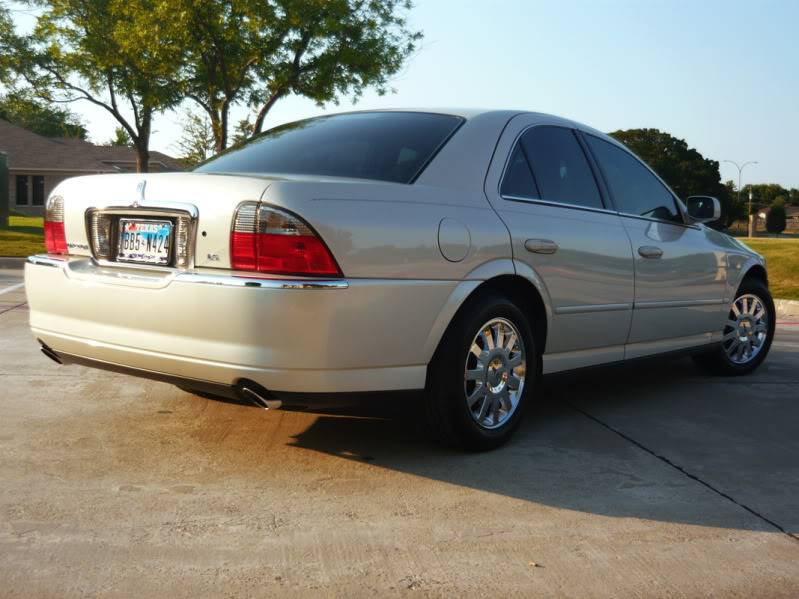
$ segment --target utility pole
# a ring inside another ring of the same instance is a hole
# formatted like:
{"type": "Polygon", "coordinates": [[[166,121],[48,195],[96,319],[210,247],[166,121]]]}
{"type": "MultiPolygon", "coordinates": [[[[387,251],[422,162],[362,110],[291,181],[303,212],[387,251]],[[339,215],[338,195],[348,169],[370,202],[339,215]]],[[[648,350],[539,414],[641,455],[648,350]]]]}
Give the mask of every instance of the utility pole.
{"type": "MultiPolygon", "coordinates": [[[[722,160],[725,162],[732,164],[737,168],[739,173],[738,182],[738,203],[740,206],[741,196],[741,185],[742,171],[747,165],[759,163],[756,161],[749,161],[740,165],[736,162],[731,160],[722,160]]],[[[752,211],[752,193],[750,188],[749,196],[748,213],[748,237],[750,238],[754,236],[754,221],[752,211]]]]}
{"type": "Polygon", "coordinates": [[[0,227],[7,227],[9,224],[9,213],[10,209],[9,204],[9,177],[7,163],[7,155],[0,151],[0,227]]]}

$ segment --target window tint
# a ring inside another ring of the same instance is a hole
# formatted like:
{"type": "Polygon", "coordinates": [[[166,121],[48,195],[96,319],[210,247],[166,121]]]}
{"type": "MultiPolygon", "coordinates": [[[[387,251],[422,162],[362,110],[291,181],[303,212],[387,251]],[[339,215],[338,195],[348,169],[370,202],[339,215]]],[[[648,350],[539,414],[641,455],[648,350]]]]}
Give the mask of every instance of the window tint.
{"type": "Polygon", "coordinates": [[[514,196],[524,198],[540,198],[539,192],[534,180],[528,163],[520,144],[517,144],[510,158],[501,187],[500,194],[507,196],[514,196]]]}
{"type": "Polygon", "coordinates": [[[595,155],[611,189],[615,201],[620,212],[665,220],[682,222],[682,218],[677,208],[672,194],[653,174],[632,155],[610,143],[590,135],[586,136],[589,147],[595,155]]]}
{"type": "Polygon", "coordinates": [[[418,174],[437,150],[462,122],[460,117],[439,114],[402,112],[367,112],[316,118],[284,125],[265,132],[246,144],[222,154],[199,166],[196,170],[202,172],[229,172],[299,174],[346,177],[408,183],[418,174]]]}
{"type": "Polygon", "coordinates": [[[522,136],[521,141],[530,163],[533,175],[542,199],[549,201],[603,209],[601,197],[594,177],[581,146],[570,128],[543,126],[530,129],[522,136]]]}
{"type": "Polygon", "coordinates": [[[29,177],[25,175],[17,175],[16,178],[16,205],[28,205],[28,195],[29,177]]]}
{"type": "Polygon", "coordinates": [[[33,184],[32,191],[32,205],[37,206],[44,206],[44,176],[33,176],[32,179],[33,184]]]}

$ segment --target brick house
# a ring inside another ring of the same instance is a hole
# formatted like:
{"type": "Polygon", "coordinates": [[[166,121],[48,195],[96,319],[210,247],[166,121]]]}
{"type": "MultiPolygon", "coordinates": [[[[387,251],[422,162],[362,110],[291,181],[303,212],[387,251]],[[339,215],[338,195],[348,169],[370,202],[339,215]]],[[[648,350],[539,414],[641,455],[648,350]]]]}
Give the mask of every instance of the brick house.
{"type": "MultiPolygon", "coordinates": [[[[57,138],[47,138],[0,119],[0,152],[7,154],[9,174],[9,210],[31,215],[42,215],[47,196],[60,181],[70,177],[91,174],[105,173],[136,172],[136,151],[130,147],[100,146],[79,139],[57,138]]],[[[157,172],[184,170],[181,162],[160,152],[151,152],[150,171],[157,172]]]]}

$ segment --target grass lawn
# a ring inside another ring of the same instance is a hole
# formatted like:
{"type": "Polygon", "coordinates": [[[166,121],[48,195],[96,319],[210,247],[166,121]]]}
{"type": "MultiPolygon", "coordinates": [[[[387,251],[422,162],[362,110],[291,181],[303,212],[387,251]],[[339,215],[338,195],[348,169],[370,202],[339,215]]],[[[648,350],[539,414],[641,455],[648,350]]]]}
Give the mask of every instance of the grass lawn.
{"type": "Polygon", "coordinates": [[[44,252],[43,233],[43,218],[12,215],[9,219],[9,227],[0,227],[0,256],[23,257],[44,252]]]}
{"type": "Polygon", "coordinates": [[[757,238],[753,239],[740,239],[745,243],[766,258],[769,281],[769,286],[774,297],[781,299],[799,300],[799,238],[788,239],[774,238],[757,238]]]}

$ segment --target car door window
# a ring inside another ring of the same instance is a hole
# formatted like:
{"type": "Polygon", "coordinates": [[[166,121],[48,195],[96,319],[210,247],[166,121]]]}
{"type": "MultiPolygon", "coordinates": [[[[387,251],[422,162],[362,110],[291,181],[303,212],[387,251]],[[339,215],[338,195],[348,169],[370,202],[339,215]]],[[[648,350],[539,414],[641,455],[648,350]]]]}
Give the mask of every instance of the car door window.
{"type": "Polygon", "coordinates": [[[534,180],[537,185],[541,199],[552,202],[595,208],[603,208],[601,196],[593,173],[581,146],[572,130],[564,127],[546,126],[539,126],[530,129],[522,135],[520,142],[529,161],[534,180]]]}
{"type": "Polygon", "coordinates": [[[505,196],[534,199],[540,198],[540,194],[534,179],[527,160],[522,149],[521,144],[517,143],[511,156],[501,187],[500,193],[505,196]]]}
{"type": "Polygon", "coordinates": [[[606,141],[587,134],[585,138],[591,150],[594,154],[607,181],[619,211],[628,214],[653,218],[666,221],[683,222],[672,193],[636,158],[628,152],[606,141]]]}

